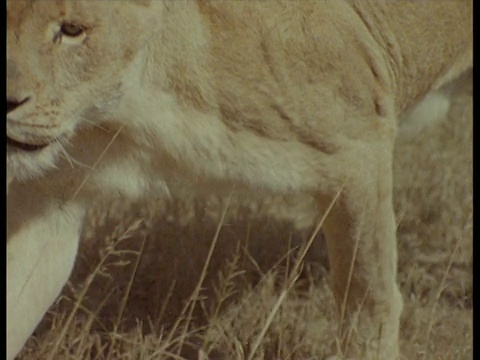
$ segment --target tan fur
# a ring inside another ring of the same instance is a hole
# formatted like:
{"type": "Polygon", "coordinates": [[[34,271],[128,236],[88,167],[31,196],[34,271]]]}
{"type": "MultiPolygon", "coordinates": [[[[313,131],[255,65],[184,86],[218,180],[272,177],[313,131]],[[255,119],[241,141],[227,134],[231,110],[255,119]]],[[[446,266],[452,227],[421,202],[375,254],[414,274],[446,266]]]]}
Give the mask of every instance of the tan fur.
{"type": "Polygon", "coordinates": [[[411,107],[420,98],[471,67],[472,47],[472,4],[471,0],[427,1],[230,1],[197,0],[180,1],[7,0],[7,100],[23,104],[7,114],[7,136],[17,142],[50,145],[33,153],[7,146],[8,197],[7,288],[7,359],[13,359],[69,276],[85,211],[98,196],[148,197],[149,191],[173,192],[177,183],[208,192],[242,190],[286,193],[307,192],[316,198],[324,210],[339,191],[339,197],[324,226],[330,260],[332,286],[341,315],[339,335],[342,341],[339,357],[393,359],[399,357],[398,334],[402,300],[396,282],[396,228],[392,204],[392,157],[398,114],[411,107]],[[85,31],[73,38],[60,33],[61,23],[80,24],[85,31]]]}

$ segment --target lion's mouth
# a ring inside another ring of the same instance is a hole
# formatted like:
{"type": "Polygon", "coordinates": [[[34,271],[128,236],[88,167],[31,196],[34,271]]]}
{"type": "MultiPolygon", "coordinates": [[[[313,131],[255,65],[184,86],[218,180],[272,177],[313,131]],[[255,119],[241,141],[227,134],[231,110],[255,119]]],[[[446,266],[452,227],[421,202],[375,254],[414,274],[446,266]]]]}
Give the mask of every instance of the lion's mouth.
{"type": "Polygon", "coordinates": [[[49,144],[50,143],[40,144],[30,144],[17,141],[7,136],[7,146],[9,146],[19,150],[30,152],[32,152],[40,150],[48,146],[49,144]]]}

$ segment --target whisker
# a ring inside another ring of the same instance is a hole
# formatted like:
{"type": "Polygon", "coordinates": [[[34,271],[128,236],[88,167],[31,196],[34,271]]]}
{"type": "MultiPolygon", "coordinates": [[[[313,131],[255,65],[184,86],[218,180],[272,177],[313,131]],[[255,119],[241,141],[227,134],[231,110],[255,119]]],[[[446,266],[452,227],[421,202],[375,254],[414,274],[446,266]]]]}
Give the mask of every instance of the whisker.
{"type": "Polygon", "coordinates": [[[61,144],[59,144],[61,149],[61,151],[64,157],[68,162],[71,168],[73,169],[75,168],[74,161],[74,160],[66,150],[61,144]]]}
{"type": "Polygon", "coordinates": [[[82,121],[86,123],[90,124],[95,127],[105,132],[110,132],[110,129],[107,128],[98,123],[87,118],[82,118],[82,121]]]}
{"type": "Polygon", "coordinates": [[[111,139],[92,166],[90,172],[86,174],[86,175],[74,193],[71,199],[75,199],[79,193],[81,189],[85,184],[88,180],[90,176],[102,159],[120,134],[124,127],[124,125],[122,125],[115,133],[112,137],[111,139]]]}
{"type": "Polygon", "coordinates": [[[62,152],[62,153],[67,160],[74,169],[75,164],[76,165],[80,167],[85,168],[89,170],[90,170],[94,169],[89,165],[82,162],[76,159],[70,154],[62,144],[58,144],[61,146],[62,152]]]}

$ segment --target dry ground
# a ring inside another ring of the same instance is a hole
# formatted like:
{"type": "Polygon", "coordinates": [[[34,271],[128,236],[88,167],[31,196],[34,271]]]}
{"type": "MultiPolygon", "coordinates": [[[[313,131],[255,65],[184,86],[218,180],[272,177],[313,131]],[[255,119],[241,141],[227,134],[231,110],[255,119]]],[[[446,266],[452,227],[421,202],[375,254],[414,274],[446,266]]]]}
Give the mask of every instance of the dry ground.
{"type": "MultiPolygon", "coordinates": [[[[314,204],[306,197],[254,200],[233,198],[217,238],[215,234],[226,199],[199,199],[186,194],[170,200],[153,199],[147,204],[128,206],[121,201],[99,205],[90,216],[90,226],[85,232],[80,255],[71,282],[29,342],[20,359],[265,359],[323,359],[335,345],[336,316],[326,274],[328,264],[321,235],[317,236],[301,270],[300,277],[287,293],[299,247],[310,234],[314,204]],[[212,243],[215,247],[211,258],[206,261],[212,243]]],[[[473,341],[472,312],[472,101],[471,78],[456,98],[448,119],[413,135],[401,135],[396,149],[395,184],[399,250],[399,279],[405,303],[402,321],[402,351],[406,359],[471,359],[473,341]]]]}

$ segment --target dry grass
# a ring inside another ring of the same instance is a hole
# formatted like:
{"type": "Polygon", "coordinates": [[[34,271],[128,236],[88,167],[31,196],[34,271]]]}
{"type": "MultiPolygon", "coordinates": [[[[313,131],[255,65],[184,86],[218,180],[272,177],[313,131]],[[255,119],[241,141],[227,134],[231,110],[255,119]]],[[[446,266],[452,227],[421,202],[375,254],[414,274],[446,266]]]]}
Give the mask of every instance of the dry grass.
{"type": "MultiPolygon", "coordinates": [[[[214,198],[202,199],[186,194],[172,200],[161,199],[128,207],[121,202],[100,205],[92,212],[90,228],[85,232],[80,254],[70,284],[28,343],[20,358],[24,360],[37,359],[296,359],[323,359],[335,346],[336,314],[326,275],[327,261],[321,235],[316,236],[303,261],[298,261],[303,247],[313,230],[305,225],[317,222],[314,204],[307,198],[232,199],[228,212],[224,213],[227,200],[214,198]]],[[[472,108],[471,88],[467,86],[463,94],[458,97],[447,120],[412,137],[400,138],[396,149],[395,188],[399,244],[399,279],[405,303],[402,325],[402,351],[406,359],[472,359],[473,330],[472,321],[472,108]]]]}

